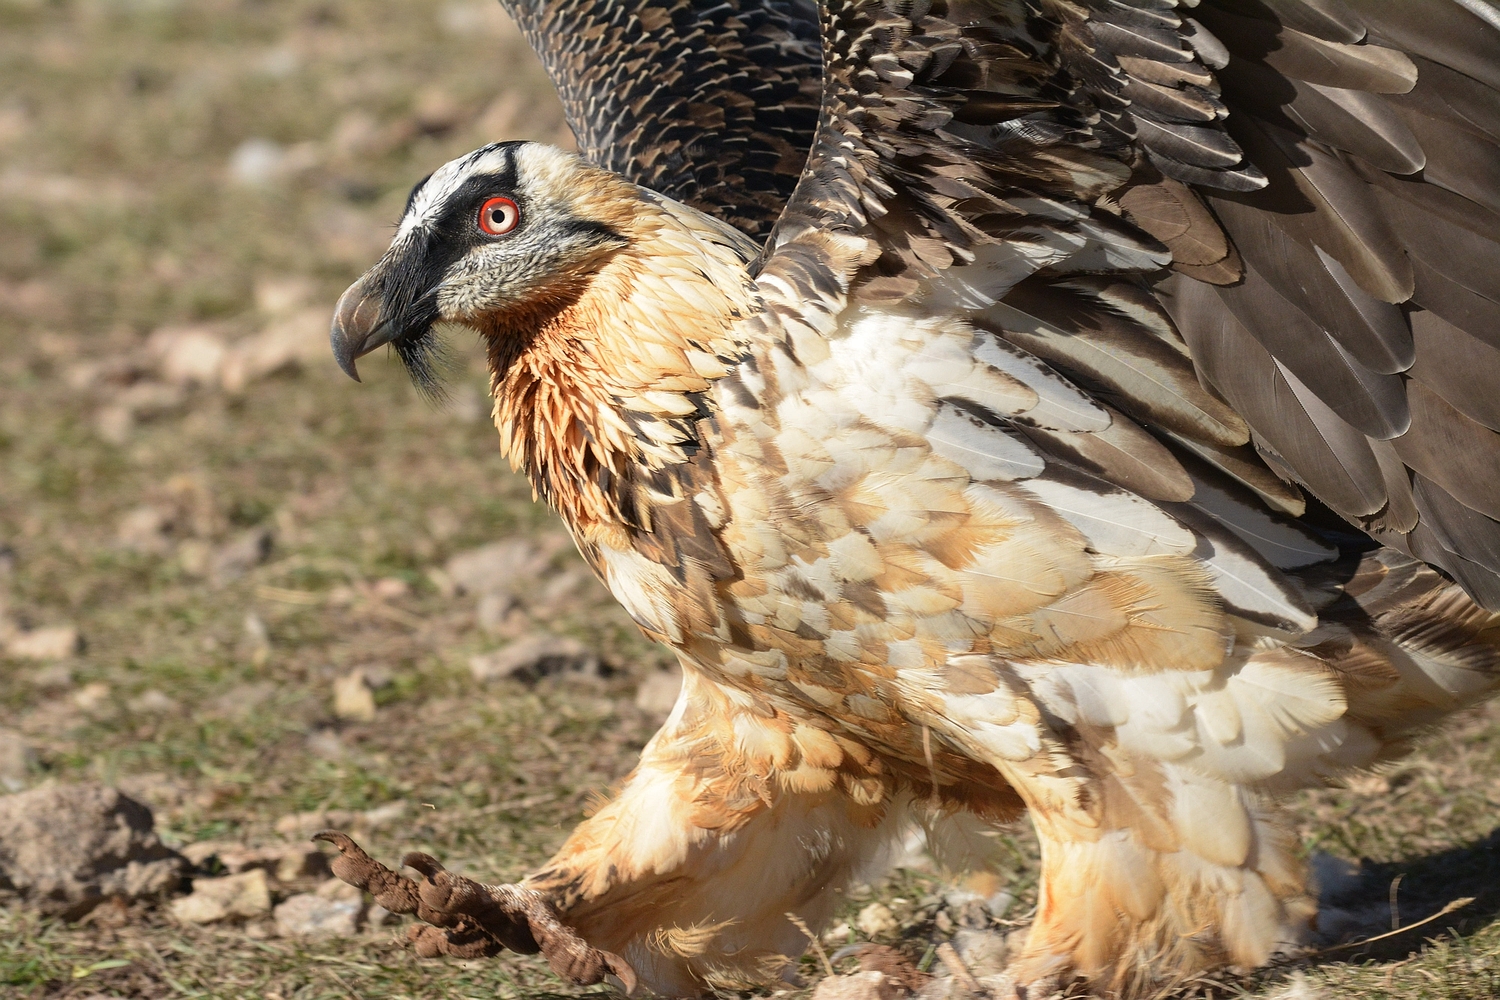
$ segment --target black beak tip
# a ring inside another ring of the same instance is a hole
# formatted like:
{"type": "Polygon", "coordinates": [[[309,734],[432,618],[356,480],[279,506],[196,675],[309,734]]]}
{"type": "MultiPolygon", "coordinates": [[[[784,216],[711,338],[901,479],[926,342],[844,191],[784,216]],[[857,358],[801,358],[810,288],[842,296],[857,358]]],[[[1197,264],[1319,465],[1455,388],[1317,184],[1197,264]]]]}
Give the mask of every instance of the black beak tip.
{"type": "Polygon", "coordinates": [[[355,364],[356,360],[378,347],[394,339],[395,333],[392,326],[382,314],[381,294],[367,273],[345,291],[337,304],[330,328],[330,346],[335,359],[342,371],[357,382],[361,381],[355,364]]]}
{"type": "Polygon", "coordinates": [[[333,355],[340,369],[349,377],[356,382],[362,382],[356,367],[356,355],[351,351],[347,350],[347,342],[343,337],[343,333],[336,321],[330,333],[330,339],[333,355]]]}

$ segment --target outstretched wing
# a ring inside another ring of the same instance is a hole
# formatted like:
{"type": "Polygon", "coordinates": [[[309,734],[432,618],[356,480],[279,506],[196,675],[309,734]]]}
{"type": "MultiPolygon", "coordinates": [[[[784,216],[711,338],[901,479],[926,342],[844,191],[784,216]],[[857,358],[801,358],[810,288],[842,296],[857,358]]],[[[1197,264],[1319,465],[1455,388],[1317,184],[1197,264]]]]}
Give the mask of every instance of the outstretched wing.
{"type": "Polygon", "coordinates": [[[818,116],[821,67],[816,6],[806,0],[502,0],[553,79],[582,154],[596,164],[729,223],[754,236],[764,236],[782,210],[804,166],[818,116]]]}
{"type": "Polygon", "coordinates": [[[963,403],[965,411],[1017,431],[1046,462],[1131,491],[1196,524],[1228,531],[1278,568],[1307,564],[1312,549],[1287,527],[1306,507],[1295,483],[1376,540],[1442,567],[1487,607],[1500,608],[1500,168],[1500,14],[1483,0],[945,0],[917,3],[825,0],[823,114],[808,167],[768,245],[760,280],[788,325],[818,325],[818,309],[920,303],[962,311],[1041,366],[1034,392],[1112,415],[1100,426],[963,403]]]}

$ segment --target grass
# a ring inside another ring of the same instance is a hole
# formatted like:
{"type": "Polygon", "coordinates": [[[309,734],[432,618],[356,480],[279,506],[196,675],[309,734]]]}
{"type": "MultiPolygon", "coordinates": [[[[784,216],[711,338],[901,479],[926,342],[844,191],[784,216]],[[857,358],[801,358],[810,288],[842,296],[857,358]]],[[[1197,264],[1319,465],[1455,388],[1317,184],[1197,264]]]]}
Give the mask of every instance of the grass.
{"type": "MultiPolygon", "coordinates": [[[[0,0],[0,554],[0,607],[27,626],[78,625],[87,648],[61,665],[0,661],[0,717],[36,751],[25,781],[114,781],[152,805],[169,839],[276,842],[276,819],[295,812],[408,804],[399,829],[373,830],[367,844],[384,858],[418,847],[483,877],[511,878],[543,859],[594,801],[625,773],[655,725],[631,700],[638,678],[666,661],[592,581],[568,588],[582,564],[565,548],[536,590],[497,632],[477,628],[475,600],[448,596],[434,570],[453,554],[508,536],[553,537],[562,530],[500,459],[482,404],[485,379],[458,336],[454,404],[424,405],[391,363],[368,358],[358,387],[318,355],[235,391],[192,385],[140,405],[156,378],[150,338],[160,329],[195,325],[229,341],[258,333],[292,308],[323,309],[382,249],[411,183],[448,158],[500,137],[567,142],[558,106],[526,46],[489,3],[424,0],[0,0]],[[604,681],[477,686],[467,657],[538,628],[580,637],[620,670],[604,681]],[[333,680],[358,666],[384,674],[375,722],[343,722],[331,713],[333,680]],[[257,530],[274,534],[270,559],[238,577],[205,572],[205,561],[257,530]],[[163,513],[169,528],[151,545],[132,544],[126,526],[143,507],[163,513]],[[236,182],[255,150],[270,156],[256,183],[236,182]],[[130,404],[133,417],[110,425],[109,412],[130,404]]],[[[1251,976],[1183,987],[1184,995],[1485,998],[1500,996],[1500,838],[1500,713],[1470,712],[1394,772],[1295,800],[1297,823],[1306,847],[1368,862],[1347,907],[1380,918],[1396,876],[1403,924],[1467,895],[1477,902],[1414,933],[1251,976]]],[[[270,936],[263,925],[181,928],[156,908],[142,906],[71,926],[0,908],[0,997],[545,997],[561,987],[536,959],[427,963],[399,946],[399,929],[309,946],[270,936]]],[[[914,955],[928,948],[941,878],[905,869],[886,883],[850,893],[845,918],[873,899],[891,904],[914,955]]],[[[1018,831],[1009,877],[1022,915],[1035,898],[1035,845],[1018,831]]]]}

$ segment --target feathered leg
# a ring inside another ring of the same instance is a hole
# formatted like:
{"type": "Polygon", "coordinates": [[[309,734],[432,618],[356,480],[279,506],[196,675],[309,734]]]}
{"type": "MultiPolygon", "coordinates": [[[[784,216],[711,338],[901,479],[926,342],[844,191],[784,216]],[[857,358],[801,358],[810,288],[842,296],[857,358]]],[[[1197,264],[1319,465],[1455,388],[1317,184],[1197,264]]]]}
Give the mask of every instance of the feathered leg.
{"type": "Polygon", "coordinates": [[[518,886],[487,886],[447,872],[425,855],[409,855],[406,862],[427,876],[418,884],[364,863],[336,873],[375,892],[381,904],[436,925],[414,932],[419,953],[479,956],[508,948],[524,952],[542,950],[558,973],[577,982],[596,981],[609,971],[664,995],[699,995],[713,988],[764,982],[781,974],[808,943],[788,913],[817,926],[836,905],[836,891],[881,858],[881,846],[891,840],[895,822],[881,806],[858,802],[839,779],[842,753],[832,738],[750,705],[688,671],[679,704],[615,799],[577,827],[553,859],[518,886]]]}
{"type": "Polygon", "coordinates": [[[1038,987],[1079,976],[1118,990],[1131,978],[1157,982],[1223,964],[1255,966],[1279,947],[1305,938],[1313,908],[1290,840],[1277,828],[1256,794],[1235,773],[1265,772],[1295,738],[1343,714],[1336,689],[1325,672],[1296,665],[1238,662],[1217,675],[1133,675],[1080,665],[995,666],[980,692],[946,697],[947,738],[990,761],[1025,802],[1043,847],[1039,909],[1026,945],[1009,970],[1017,986],[1038,987]]]}
{"type": "Polygon", "coordinates": [[[1164,817],[1146,825],[1107,808],[1092,826],[1078,826],[1079,816],[1035,815],[1043,856],[1038,913],[1023,950],[1009,970],[1019,984],[1083,976],[1100,985],[1131,995],[1130,986],[1151,987],[1225,964],[1249,968],[1264,963],[1276,950],[1304,942],[1316,907],[1304,891],[1305,873],[1293,850],[1294,844],[1266,813],[1244,804],[1239,789],[1226,786],[1185,791],[1207,800],[1188,809],[1224,810],[1220,829],[1178,830],[1164,817]]]}

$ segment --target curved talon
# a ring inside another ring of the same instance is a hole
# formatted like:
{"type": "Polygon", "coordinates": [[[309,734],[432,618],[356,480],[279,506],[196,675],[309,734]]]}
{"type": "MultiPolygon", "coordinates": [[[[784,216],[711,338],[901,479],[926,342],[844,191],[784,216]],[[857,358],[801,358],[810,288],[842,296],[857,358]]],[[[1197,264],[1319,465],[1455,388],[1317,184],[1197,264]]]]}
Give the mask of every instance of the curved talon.
{"type": "Polygon", "coordinates": [[[379,904],[394,913],[415,913],[426,925],[414,925],[408,932],[408,940],[420,958],[448,956],[466,959],[491,956],[506,948],[521,954],[543,953],[554,972],[580,986],[599,983],[607,973],[618,977],[628,994],[636,990],[637,978],[631,967],[620,955],[594,948],[560,918],[543,894],[519,885],[491,886],[448,871],[438,860],[423,852],[409,852],[401,863],[424,876],[420,882],[401,876],[374,859],[344,832],[325,829],[311,839],[331,843],[340,853],[330,864],[334,874],[347,883],[371,892],[379,904]]]}
{"type": "Polygon", "coordinates": [[[409,852],[402,857],[402,865],[417,871],[429,880],[434,879],[439,873],[446,873],[446,869],[438,860],[423,852],[409,852]]]}
{"type": "Polygon", "coordinates": [[[335,846],[340,855],[331,863],[331,867],[340,879],[361,889],[366,888],[370,876],[384,867],[374,860],[350,837],[340,831],[330,829],[318,832],[312,836],[310,840],[327,842],[335,846]]]}

